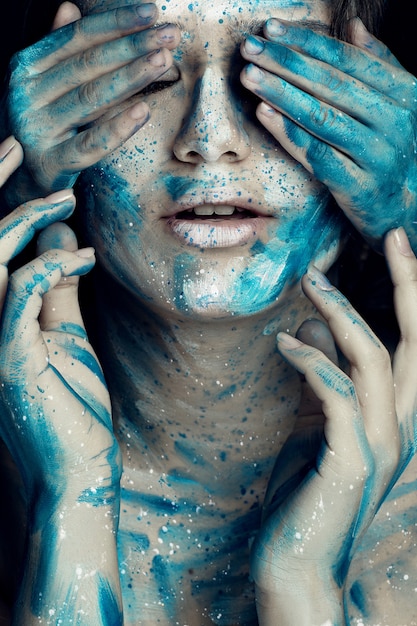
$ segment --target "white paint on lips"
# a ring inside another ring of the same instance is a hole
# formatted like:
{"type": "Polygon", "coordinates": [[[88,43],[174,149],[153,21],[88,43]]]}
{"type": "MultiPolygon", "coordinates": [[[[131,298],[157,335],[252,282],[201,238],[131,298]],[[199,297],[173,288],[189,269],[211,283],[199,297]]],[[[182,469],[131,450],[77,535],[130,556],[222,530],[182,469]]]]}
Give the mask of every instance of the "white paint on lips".
{"type": "Polygon", "coordinates": [[[256,238],[265,225],[268,218],[259,217],[227,220],[216,219],[210,220],[197,220],[199,219],[188,220],[182,216],[180,220],[175,216],[167,219],[167,224],[175,236],[187,245],[202,248],[223,248],[241,246],[256,238]]]}

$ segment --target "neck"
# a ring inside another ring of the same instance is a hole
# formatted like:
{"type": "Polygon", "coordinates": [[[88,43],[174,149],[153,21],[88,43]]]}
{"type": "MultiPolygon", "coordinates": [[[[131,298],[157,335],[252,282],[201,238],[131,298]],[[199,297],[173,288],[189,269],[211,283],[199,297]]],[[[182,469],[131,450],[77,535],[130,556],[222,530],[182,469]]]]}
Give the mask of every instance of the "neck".
{"type": "MultiPolygon", "coordinates": [[[[268,474],[277,453],[293,427],[299,400],[299,376],[279,357],[274,337],[279,330],[296,331],[301,322],[313,314],[312,306],[299,292],[290,294],[286,302],[267,314],[240,319],[232,318],[220,320],[194,320],[171,316],[164,318],[134,301],[129,294],[117,287],[112,296],[112,307],[101,306],[103,326],[99,337],[106,351],[101,356],[111,393],[114,412],[115,428],[122,446],[138,452],[141,456],[141,465],[161,473],[186,473],[193,464],[193,475],[204,485],[213,479],[213,463],[219,459],[232,463],[237,482],[246,464],[250,463],[259,468],[263,463],[268,474]]],[[[108,282],[103,299],[109,294],[108,282]]]]}

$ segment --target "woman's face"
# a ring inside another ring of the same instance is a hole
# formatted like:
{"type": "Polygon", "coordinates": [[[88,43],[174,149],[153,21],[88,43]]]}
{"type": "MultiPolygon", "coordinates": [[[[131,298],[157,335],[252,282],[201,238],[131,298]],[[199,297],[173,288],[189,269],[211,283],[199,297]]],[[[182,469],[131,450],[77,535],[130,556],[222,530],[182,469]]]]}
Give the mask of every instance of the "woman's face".
{"type": "MultiPolygon", "coordinates": [[[[256,101],[239,83],[239,73],[244,64],[239,54],[239,45],[248,32],[259,32],[264,21],[273,16],[285,19],[329,23],[329,3],[325,0],[213,0],[209,1],[167,0],[158,2],[160,22],[180,24],[183,32],[182,42],[174,53],[175,64],[154,88],[136,98],[146,100],[151,110],[151,118],[147,125],[110,157],[83,175],[86,197],[85,222],[89,238],[105,268],[141,300],[156,308],[190,316],[219,317],[254,314],[275,305],[286,288],[297,282],[312,261],[324,268],[333,260],[340,236],[339,218],[334,208],[330,209],[328,190],[312,178],[262,127],[255,117],[256,101]]],[[[127,4],[127,0],[97,0],[94,12],[127,4]]]]}

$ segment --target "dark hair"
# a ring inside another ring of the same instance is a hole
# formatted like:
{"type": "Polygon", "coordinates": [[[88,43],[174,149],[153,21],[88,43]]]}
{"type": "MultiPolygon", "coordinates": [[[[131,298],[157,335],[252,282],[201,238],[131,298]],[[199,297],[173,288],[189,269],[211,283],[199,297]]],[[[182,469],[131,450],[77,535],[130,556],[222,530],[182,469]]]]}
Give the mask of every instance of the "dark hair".
{"type": "Polygon", "coordinates": [[[332,27],[331,31],[334,36],[340,39],[349,41],[349,20],[356,16],[360,18],[371,33],[378,34],[381,25],[384,9],[386,4],[385,0],[333,0],[332,13],[332,27]]]}

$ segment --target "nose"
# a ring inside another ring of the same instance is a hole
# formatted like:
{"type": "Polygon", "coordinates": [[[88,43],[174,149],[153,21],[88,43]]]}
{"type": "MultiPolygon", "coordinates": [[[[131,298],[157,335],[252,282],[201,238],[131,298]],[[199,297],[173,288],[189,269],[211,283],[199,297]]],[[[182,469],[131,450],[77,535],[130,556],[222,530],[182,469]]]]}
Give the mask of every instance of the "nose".
{"type": "Polygon", "coordinates": [[[194,86],[190,108],[187,112],[183,125],[176,138],[173,149],[176,158],[182,161],[196,164],[206,162],[235,162],[245,159],[251,152],[249,138],[243,126],[238,104],[232,94],[227,82],[227,77],[218,69],[209,66],[204,69],[204,74],[197,80],[194,86]]]}

